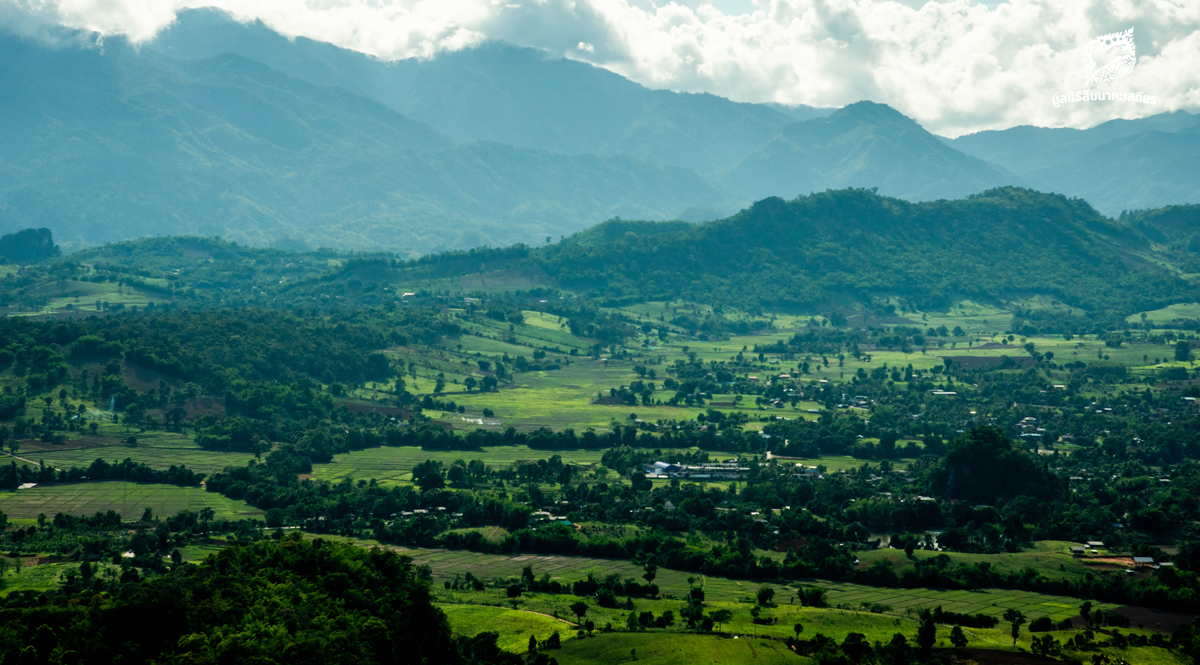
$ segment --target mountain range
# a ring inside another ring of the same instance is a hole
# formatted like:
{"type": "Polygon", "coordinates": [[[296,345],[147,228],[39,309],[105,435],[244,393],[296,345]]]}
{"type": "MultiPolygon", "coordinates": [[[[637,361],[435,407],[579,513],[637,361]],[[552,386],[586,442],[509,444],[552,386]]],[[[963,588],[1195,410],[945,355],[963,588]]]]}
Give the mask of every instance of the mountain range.
{"type": "Polygon", "coordinates": [[[152,42],[136,47],[114,37],[80,48],[80,33],[55,45],[0,34],[0,118],[0,233],[47,226],[65,249],[153,234],[207,234],[257,245],[389,250],[411,256],[450,249],[544,242],[611,218],[709,220],[724,218],[756,201],[844,187],[876,188],[880,194],[913,201],[954,198],[1012,184],[1081,197],[1109,216],[1129,210],[1200,201],[1200,185],[1190,176],[1200,164],[1200,117],[1180,112],[1131,121],[1118,120],[1085,130],[1020,127],[944,140],[886,105],[863,101],[838,110],[738,103],[712,95],[649,89],[604,69],[497,42],[434,57],[390,62],[305,38],[288,39],[259,23],[239,23],[217,9],[186,10],[152,42]]]}

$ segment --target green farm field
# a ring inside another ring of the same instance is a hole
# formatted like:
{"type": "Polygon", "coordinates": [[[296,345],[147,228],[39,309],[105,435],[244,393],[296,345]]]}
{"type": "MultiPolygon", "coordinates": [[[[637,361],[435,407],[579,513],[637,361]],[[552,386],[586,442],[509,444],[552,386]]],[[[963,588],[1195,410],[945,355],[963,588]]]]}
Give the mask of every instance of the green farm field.
{"type": "Polygon", "coordinates": [[[98,481],[72,484],[42,485],[28,489],[0,492],[0,510],[15,519],[32,519],[43,513],[50,518],[57,513],[89,516],[99,512],[116,511],[126,519],[138,519],[146,508],[151,508],[155,516],[170,516],[185,510],[197,511],[206,507],[214,509],[217,519],[235,519],[263,516],[261,511],[246,504],[197,487],[189,488],[163,484],[145,484],[116,481],[98,481]]]}
{"type": "MultiPolygon", "coordinates": [[[[889,605],[891,613],[908,616],[940,605],[948,611],[999,616],[1008,608],[1019,609],[1031,618],[1047,616],[1056,621],[1075,616],[1083,600],[1024,591],[987,589],[975,591],[879,588],[853,584],[816,580],[803,582],[828,589],[828,602],[833,606],[851,610],[877,605],[889,605]]],[[[640,579],[644,570],[630,561],[546,555],[494,555],[455,550],[412,548],[392,548],[422,565],[431,566],[436,585],[468,572],[485,581],[520,577],[522,567],[530,566],[537,577],[547,574],[553,581],[570,582],[585,578],[589,572],[601,577],[614,573],[622,578],[640,579]]],[[[752,603],[760,582],[707,576],[660,568],[654,581],[664,597],[684,598],[690,587],[687,578],[692,577],[695,585],[704,588],[707,602],[752,603]]],[[[799,587],[795,584],[785,585],[767,584],[776,589],[776,600],[782,612],[785,607],[801,608],[787,604],[799,587]]],[[[1117,605],[1096,603],[1094,607],[1109,610],[1117,605]]],[[[499,596],[494,600],[504,602],[499,596]]]]}
{"type": "Polygon", "coordinates": [[[475,451],[427,451],[417,447],[408,446],[404,447],[385,447],[352,452],[335,456],[331,463],[313,465],[313,478],[338,482],[344,479],[374,479],[384,486],[411,484],[411,471],[416,464],[429,460],[440,461],[446,466],[459,459],[466,461],[480,460],[490,467],[507,467],[517,462],[547,459],[557,454],[562,456],[564,463],[580,465],[598,465],[603,454],[602,450],[572,450],[568,451],[534,450],[524,446],[499,447],[475,451]]]}
{"type": "MultiPolygon", "coordinates": [[[[59,587],[64,581],[67,574],[79,574],[80,562],[43,563],[39,558],[29,557],[22,559],[6,558],[10,564],[14,564],[0,582],[0,598],[16,591],[24,591],[45,592],[59,587]]],[[[119,578],[122,571],[120,567],[106,562],[97,562],[93,564],[98,577],[115,579],[119,578]]]]}
{"type": "Polygon", "coordinates": [[[902,574],[907,570],[915,568],[915,561],[929,559],[945,554],[955,564],[971,565],[987,562],[994,571],[1004,574],[1014,574],[1030,567],[1049,579],[1075,579],[1107,568],[1086,565],[1087,560],[1070,556],[1069,548],[1080,544],[1063,541],[1037,541],[1033,547],[1016,553],[985,554],[972,554],[953,552],[937,552],[925,550],[914,550],[911,560],[903,550],[886,549],[858,552],[859,568],[867,568],[879,561],[888,561],[897,574],[902,574]]]}
{"type": "Polygon", "coordinates": [[[738,639],[727,636],[655,632],[647,633],[605,633],[582,639],[575,638],[564,643],[562,650],[553,654],[561,664],[614,665],[630,662],[635,652],[637,662],[651,665],[687,663],[707,663],[768,665],[788,663],[810,664],[811,659],[800,657],[788,650],[782,642],[772,640],[738,639]]]}
{"type": "MultiPolygon", "coordinates": [[[[631,662],[635,653],[637,662],[658,665],[682,663],[715,663],[729,665],[765,665],[773,663],[812,663],[811,659],[789,652],[783,641],[742,633],[738,634],[706,635],[672,632],[648,631],[635,633],[624,632],[598,633],[591,637],[570,639],[553,655],[562,665],[617,665],[631,662]]],[[[1119,658],[1130,665],[1185,665],[1191,662],[1175,652],[1157,648],[1143,647],[1124,649],[1102,649],[1098,651],[1112,658],[1119,658]]],[[[982,648],[1012,651],[1011,640],[997,641],[990,635],[972,635],[979,632],[987,633],[1004,631],[976,631],[972,628],[968,632],[969,648],[982,648]]],[[[912,643],[916,628],[915,623],[911,626],[897,625],[877,631],[863,632],[870,641],[887,641],[897,632],[905,634],[912,643]]],[[[939,626],[937,648],[948,649],[949,627],[939,626]]],[[[1014,662],[1028,662],[1029,640],[1019,640],[1017,645],[1023,653],[1014,662]]],[[[1094,652],[1078,653],[1068,652],[1078,659],[1089,659],[1094,652]]],[[[1074,633],[1054,633],[1057,640],[1072,637],[1074,633]]],[[[804,636],[812,637],[807,627],[804,636]]],[[[998,659],[989,662],[1004,662],[998,659]]]]}
{"type": "Polygon", "coordinates": [[[437,605],[446,615],[455,634],[469,636],[488,631],[499,633],[497,643],[500,648],[515,653],[524,653],[527,649],[530,635],[535,635],[540,640],[544,640],[557,631],[562,639],[566,639],[574,634],[576,629],[573,623],[534,612],[489,606],[444,603],[437,605]]]}
{"type": "Polygon", "coordinates": [[[210,474],[227,466],[244,466],[254,456],[249,453],[210,451],[200,448],[190,436],[171,432],[147,431],[122,425],[105,424],[98,435],[83,435],[60,444],[29,440],[21,444],[20,457],[42,461],[57,468],[86,467],[99,458],[108,462],[119,461],[127,458],[144,463],[156,469],[165,469],[173,465],[184,465],[196,472],[210,474]],[[126,441],[130,435],[136,437],[137,446],[129,446],[126,441]]]}

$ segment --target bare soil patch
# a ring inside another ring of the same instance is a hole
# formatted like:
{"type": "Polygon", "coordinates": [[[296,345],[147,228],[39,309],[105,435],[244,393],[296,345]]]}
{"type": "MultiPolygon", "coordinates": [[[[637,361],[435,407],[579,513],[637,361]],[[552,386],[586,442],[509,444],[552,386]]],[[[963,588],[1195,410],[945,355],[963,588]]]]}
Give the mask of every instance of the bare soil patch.
{"type": "Polygon", "coordinates": [[[125,362],[124,379],[129,386],[143,392],[153,388],[158,389],[160,381],[164,382],[173,389],[177,387],[180,382],[178,378],[139,365],[135,363],[125,362]]]}
{"type": "Polygon", "coordinates": [[[219,417],[224,417],[225,413],[223,400],[210,396],[203,396],[188,401],[184,408],[189,419],[204,415],[213,415],[219,417]]]}
{"type": "Polygon", "coordinates": [[[21,452],[26,453],[42,452],[50,450],[57,451],[104,447],[123,444],[121,440],[116,437],[101,435],[86,435],[78,438],[67,440],[60,444],[46,442],[34,439],[21,440],[21,452]]]}
{"type": "Polygon", "coordinates": [[[1033,365],[1033,359],[1027,356],[943,356],[944,360],[959,364],[965,369],[975,369],[987,367],[995,367],[1003,364],[1005,358],[1011,359],[1018,367],[1028,367],[1033,365]]]}

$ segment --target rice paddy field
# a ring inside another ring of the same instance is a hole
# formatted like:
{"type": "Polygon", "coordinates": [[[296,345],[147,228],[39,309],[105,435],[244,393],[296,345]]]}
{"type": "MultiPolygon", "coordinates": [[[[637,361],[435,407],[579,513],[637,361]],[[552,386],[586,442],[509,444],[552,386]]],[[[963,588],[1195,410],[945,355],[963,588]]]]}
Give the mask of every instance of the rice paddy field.
{"type": "Polygon", "coordinates": [[[156,516],[170,516],[185,510],[197,511],[206,507],[214,509],[217,519],[262,518],[263,512],[246,504],[197,487],[189,488],[163,484],[126,483],[121,481],[98,481],[72,484],[55,484],[0,492],[0,509],[12,519],[32,519],[41,514],[51,517],[58,513],[89,516],[99,512],[115,511],[127,519],[138,519],[146,508],[151,508],[156,516]]]}
{"type": "Polygon", "coordinates": [[[196,472],[210,474],[227,466],[243,466],[255,456],[249,453],[213,451],[201,449],[190,435],[159,431],[143,431],[139,428],[107,423],[97,435],[82,435],[59,444],[30,440],[22,442],[19,455],[57,468],[86,467],[97,459],[113,462],[129,458],[157,469],[166,469],[173,465],[183,465],[196,472]],[[137,441],[136,446],[129,446],[126,441],[132,435],[137,441]]]}
{"type": "Polygon", "coordinates": [[[446,466],[459,459],[466,461],[480,460],[492,468],[506,468],[515,463],[549,458],[556,454],[561,455],[564,463],[589,466],[599,464],[604,450],[574,450],[568,451],[534,450],[524,446],[498,447],[474,451],[428,451],[413,446],[407,447],[385,447],[352,452],[335,456],[331,463],[314,465],[312,476],[317,479],[338,482],[344,479],[375,479],[383,486],[411,485],[411,470],[417,464],[429,460],[440,461],[446,466]]]}

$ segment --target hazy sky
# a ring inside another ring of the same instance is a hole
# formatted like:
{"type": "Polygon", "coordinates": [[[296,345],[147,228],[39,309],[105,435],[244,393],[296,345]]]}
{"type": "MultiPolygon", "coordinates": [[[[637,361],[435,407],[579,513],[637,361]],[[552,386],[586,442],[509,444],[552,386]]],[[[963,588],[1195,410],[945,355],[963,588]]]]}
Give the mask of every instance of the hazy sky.
{"type": "Polygon", "coordinates": [[[1200,111],[1200,0],[1016,0],[1006,3],[961,0],[675,0],[208,0],[0,0],[0,23],[27,32],[52,24],[127,35],[135,41],[147,39],[173,20],[176,8],[219,5],[243,20],[259,19],[283,34],[308,36],[386,58],[435,57],[438,52],[469,47],[486,39],[499,39],[603,66],[650,87],[710,92],[741,101],[840,106],[863,98],[890,104],[934,131],[948,135],[1016,125],[1088,126],[1116,117],[1136,117],[1176,109],[1200,111]],[[1143,92],[1161,100],[1157,106],[1120,101],[1052,105],[1051,96],[1089,88],[1081,63],[1082,50],[1092,37],[1135,27],[1136,67],[1117,81],[1090,86],[1095,91],[1143,92]]]}

